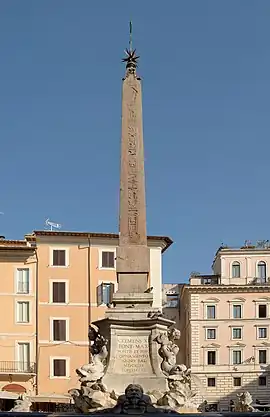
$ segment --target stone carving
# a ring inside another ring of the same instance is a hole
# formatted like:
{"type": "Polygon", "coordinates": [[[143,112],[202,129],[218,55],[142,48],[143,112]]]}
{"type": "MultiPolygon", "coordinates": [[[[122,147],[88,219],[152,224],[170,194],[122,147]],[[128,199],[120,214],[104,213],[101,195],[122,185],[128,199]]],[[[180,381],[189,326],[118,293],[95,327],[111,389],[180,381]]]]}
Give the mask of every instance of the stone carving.
{"type": "Polygon", "coordinates": [[[80,389],[75,389],[69,390],[69,393],[72,397],[74,401],[76,411],[80,413],[87,413],[91,411],[115,406],[116,400],[112,398],[110,393],[108,393],[106,388],[102,381],[102,378],[104,374],[105,366],[105,362],[108,355],[107,344],[107,340],[100,333],[98,329],[91,325],[89,328],[88,336],[91,344],[90,348],[91,360],[89,364],[85,364],[80,368],[76,369],[76,373],[80,376],[79,380],[81,383],[80,389]]]}
{"type": "Polygon", "coordinates": [[[163,372],[166,376],[172,375],[178,373],[182,371],[181,367],[185,365],[177,365],[176,362],[177,355],[179,351],[179,348],[175,342],[175,340],[180,340],[181,333],[178,329],[172,328],[167,331],[166,333],[162,333],[156,337],[156,340],[161,346],[159,350],[159,353],[163,360],[161,364],[161,368],[163,372]]]}
{"type": "Polygon", "coordinates": [[[74,403],[75,412],[80,413],[88,413],[92,411],[96,411],[101,410],[108,408],[112,408],[116,405],[116,401],[110,393],[106,392],[106,388],[103,384],[97,383],[92,384],[88,382],[82,384],[80,389],[73,389],[69,391],[69,393],[73,399],[74,403]]]}
{"type": "Polygon", "coordinates": [[[167,376],[169,390],[157,401],[157,406],[162,406],[169,407],[174,410],[178,411],[179,408],[183,408],[197,410],[197,406],[193,403],[193,399],[196,394],[191,391],[191,370],[187,368],[184,364],[177,364],[177,355],[179,351],[179,347],[176,345],[175,341],[180,339],[181,333],[178,329],[172,328],[165,333],[162,333],[157,336],[156,340],[161,346],[159,350],[159,353],[162,358],[161,368],[163,372],[167,376]]]}
{"type": "Polygon", "coordinates": [[[116,414],[141,414],[146,413],[157,412],[157,410],[152,404],[150,397],[143,392],[143,388],[139,385],[135,384],[131,384],[127,386],[124,395],[119,396],[117,403],[112,412],[116,414]]]}
{"type": "Polygon", "coordinates": [[[151,319],[155,319],[159,317],[163,317],[163,315],[162,311],[158,310],[156,311],[150,311],[147,316],[147,317],[151,319]]]}
{"type": "Polygon", "coordinates": [[[253,401],[252,398],[251,394],[247,391],[237,394],[237,400],[235,403],[235,411],[238,412],[254,412],[256,411],[254,407],[251,405],[253,401]]]}
{"type": "Polygon", "coordinates": [[[11,412],[30,412],[30,411],[32,404],[32,403],[29,398],[24,394],[18,398],[15,402],[15,406],[9,411],[11,412]]]}
{"type": "Polygon", "coordinates": [[[138,218],[139,214],[138,187],[138,172],[137,137],[136,114],[136,103],[138,92],[136,85],[135,86],[132,77],[129,81],[131,95],[128,106],[128,223],[129,243],[139,243],[140,237],[138,233],[138,218]]]}
{"type": "Polygon", "coordinates": [[[190,376],[187,376],[187,371],[190,371],[183,365],[179,365],[183,370],[178,374],[172,375],[168,377],[168,386],[169,390],[157,401],[157,406],[166,406],[176,411],[178,411],[184,407],[186,409],[191,409],[196,413],[197,405],[192,401],[196,394],[191,391],[190,376]]]}
{"type": "Polygon", "coordinates": [[[91,362],[82,366],[82,367],[75,370],[80,377],[79,381],[83,383],[86,382],[95,382],[99,380],[103,377],[104,373],[105,365],[105,361],[108,355],[107,345],[108,341],[99,333],[99,330],[97,330],[92,326],[90,326],[88,335],[90,342],[93,342],[90,348],[91,358],[91,362]]]}

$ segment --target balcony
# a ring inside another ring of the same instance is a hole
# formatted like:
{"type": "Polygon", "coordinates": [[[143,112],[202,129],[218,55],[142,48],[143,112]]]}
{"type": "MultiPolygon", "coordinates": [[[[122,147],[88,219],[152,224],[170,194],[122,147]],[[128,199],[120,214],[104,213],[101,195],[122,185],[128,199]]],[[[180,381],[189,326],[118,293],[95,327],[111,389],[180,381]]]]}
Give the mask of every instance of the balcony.
{"type": "Polygon", "coordinates": [[[0,361],[0,374],[36,374],[36,365],[34,362],[30,362],[10,361],[0,361]]]}
{"type": "Polygon", "coordinates": [[[249,284],[260,285],[270,285],[270,277],[263,277],[265,278],[259,277],[254,277],[249,283],[249,284]]]}
{"type": "Polygon", "coordinates": [[[201,285],[220,285],[221,283],[221,279],[220,275],[200,275],[201,285]]]}

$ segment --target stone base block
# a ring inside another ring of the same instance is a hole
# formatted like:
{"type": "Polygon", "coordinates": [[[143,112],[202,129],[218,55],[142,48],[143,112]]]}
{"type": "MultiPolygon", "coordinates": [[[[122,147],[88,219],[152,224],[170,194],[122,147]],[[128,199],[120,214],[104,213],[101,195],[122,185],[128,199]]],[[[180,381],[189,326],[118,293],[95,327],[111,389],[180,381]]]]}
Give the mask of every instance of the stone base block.
{"type": "Polygon", "coordinates": [[[155,390],[159,391],[164,392],[168,389],[166,377],[159,377],[155,376],[151,377],[141,377],[137,375],[119,375],[107,373],[103,378],[103,383],[108,387],[113,387],[113,390],[118,394],[124,393],[126,387],[130,384],[138,384],[142,386],[145,393],[150,392],[155,390]]]}
{"type": "Polygon", "coordinates": [[[146,273],[148,276],[150,269],[150,249],[146,246],[142,246],[132,245],[127,247],[125,246],[118,246],[116,249],[116,268],[117,272],[122,273],[146,273]]]}
{"type": "Polygon", "coordinates": [[[134,274],[126,273],[117,273],[118,285],[118,291],[121,293],[143,293],[147,290],[148,286],[148,274],[144,273],[138,273],[134,274]]]}
{"type": "MultiPolygon", "coordinates": [[[[137,308],[142,308],[149,307],[152,305],[153,301],[153,294],[151,293],[143,293],[145,292],[140,293],[134,292],[136,293],[122,293],[118,292],[113,294],[113,296],[112,300],[118,308],[119,307],[128,307],[133,308],[130,306],[133,306],[137,308]]],[[[131,312],[129,309],[125,311],[125,313],[129,313],[131,312]]]]}

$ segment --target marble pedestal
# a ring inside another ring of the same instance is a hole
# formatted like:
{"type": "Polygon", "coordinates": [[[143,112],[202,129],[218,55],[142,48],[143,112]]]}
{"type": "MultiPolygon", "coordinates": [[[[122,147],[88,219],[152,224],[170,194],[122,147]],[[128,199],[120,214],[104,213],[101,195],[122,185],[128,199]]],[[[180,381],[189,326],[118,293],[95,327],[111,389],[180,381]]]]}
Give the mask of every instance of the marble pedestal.
{"type": "Polygon", "coordinates": [[[174,322],[170,320],[160,317],[152,319],[147,317],[149,311],[153,311],[153,308],[141,306],[140,308],[129,308],[117,307],[107,310],[105,314],[105,318],[94,323],[100,328],[100,333],[106,337],[109,342],[108,349],[109,353],[107,361],[107,365],[103,381],[109,392],[113,390],[118,393],[123,393],[128,384],[134,383],[139,384],[143,387],[144,392],[156,390],[167,391],[167,381],[160,367],[162,359],[159,355],[158,350],[160,346],[154,339],[162,332],[165,332],[174,322]]]}

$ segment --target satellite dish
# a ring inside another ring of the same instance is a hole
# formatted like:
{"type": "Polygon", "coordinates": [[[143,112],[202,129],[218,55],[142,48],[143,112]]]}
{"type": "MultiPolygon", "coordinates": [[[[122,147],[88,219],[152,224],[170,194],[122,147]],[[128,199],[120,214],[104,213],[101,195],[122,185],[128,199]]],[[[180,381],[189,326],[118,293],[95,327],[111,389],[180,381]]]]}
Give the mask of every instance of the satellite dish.
{"type": "Polygon", "coordinates": [[[59,230],[59,228],[60,230],[62,226],[61,224],[50,221],[49,219],[50,218],[46,219],[45,223],[47,227],[49,227],[52,232],[55,229],[59,230]]]}

